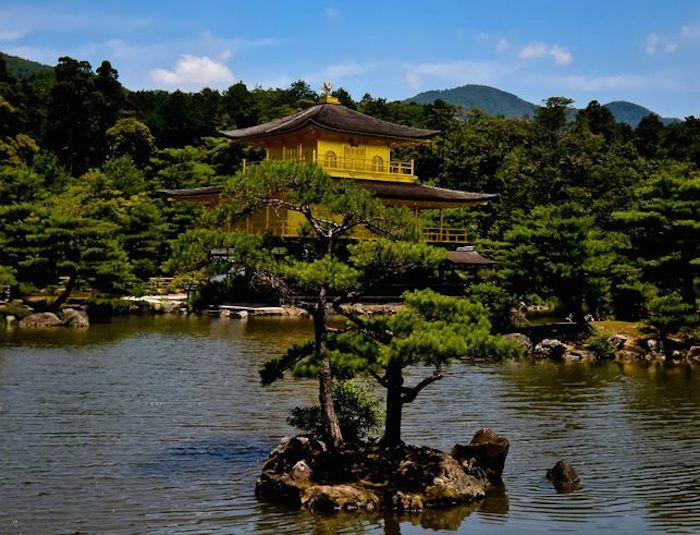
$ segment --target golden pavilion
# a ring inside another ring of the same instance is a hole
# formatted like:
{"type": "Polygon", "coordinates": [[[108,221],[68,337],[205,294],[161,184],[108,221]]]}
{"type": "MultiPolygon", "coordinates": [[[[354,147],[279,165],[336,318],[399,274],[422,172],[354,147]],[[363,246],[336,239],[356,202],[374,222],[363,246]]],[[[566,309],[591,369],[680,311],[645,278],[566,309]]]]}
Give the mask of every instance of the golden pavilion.
{"type": "MultiPolygon", "coordinates": [[[[450,253],[450,259],[461,264],[491,263],[464,245],[468,243],[467,229],[445,227],[443,214],[445,209],[459,207],[483,205],[496,195],[455,190],[425,185],[419,182],[413,160],[405,161],[392,159],[392,149],[426,143],[440,131],[413,128],[377,119],[341,105],[337,99],[329,94],[329,87],[325,87],[327,95],[322,96],[318,104],[288,116],[255,126],[220,132],[234,143],[252,145],[264,148],[267,159],[300,162],[314,162],[334,178],[351,180],[370,191],[386,205],[409,207],[416,215],[425,210],[439,210],[439,225],[423,229],[427,243],[459,248],[450,253]]],[[[235,228],[247,232],[289,238],[299,237],[300,213],[268,209],[260,210],[237,224],[235,228]]],[[[221,203],[222,185],[190,189],[166,190],[166,194],[172,199],[209,204],[221,203]]]]}

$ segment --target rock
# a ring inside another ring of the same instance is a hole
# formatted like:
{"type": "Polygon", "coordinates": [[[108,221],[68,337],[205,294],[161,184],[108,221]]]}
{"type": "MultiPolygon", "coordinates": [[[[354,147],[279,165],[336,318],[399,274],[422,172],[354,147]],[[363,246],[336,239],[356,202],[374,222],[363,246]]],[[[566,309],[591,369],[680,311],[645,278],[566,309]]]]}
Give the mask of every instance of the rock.
{"type": "Polygon", "coordinates": [[[55,327],[63,326],[63,322],[54,313],[46,312],[35,313],[25,317],[19,321],[18,326],[21,327],[32,327],[36,328],[55,327]]]}
{"type": "Polygon", "coordinates": [[[516,308],[511,308],[509,311],[509,317],[511,322],[513,326],[518,327],[529,325],[530,323],[525,314],[516,308]]]}
{"type": "Polygon", "coordinates": [[[691,346],[686,354],[686,359],[691,362],[693,362],[700,363],[700,346],[691,346]]]}
{"type": "Polygon", "coordinates": [[[341,484],[339,485],[316,485],[306,488],[302,491],[300,500],[302,506],[314,511],[325,512],[362,510],[371,512],[377,509],[380,504],[380,498],[373,492],[364,488],[359,488],[351,485],[341,484]]]}
{"type": "Polygon", "coordinates": [[[67,327],[78,328],[87,328],[90,324],[88,316],[85,311],[71,308],[67,308],[62,311],[63,313],[63,325],[67,327]]]}
{"type": "Polygon", "coordinates": [[[629,338],[624,335],[620,334],[616,334],[611,336],[609,340],[612,345],[616,351],[622,350],[627,342],[629,338]]]}
{"type": "Polygon", "coordinates": [[[578,362],[585,361],[587,362],[596,360],[593,353],[587,350],[572,346],[567,346],[566,350],[563,356],[562,355],[562,360],[572,362],[578,362]]]}
{"type": "Polygon", "coordinates": [[[509,441],[505,436],[499,435],[489,428],[482,428],[477,431],[468,445],[456,445],[451,449],[451,454],[462,466],[466,473],[479,474],[474,470],[479,469],[492,481],[500,481],[509,449],[509,441]]]}
{"type": "Polygon", "coordinates": [[[286,315],[294,317],[308,317],[309,313],[305,310],[299,307],[291,305],[286,305],[282,307],[286,315]]]}
{"type": "Polygon", "coordinates": [[[313,474],[312,466],[315,458],[326,452],[327,448],[323,442],[303,436],[285,437],[275,449],[263,466],[262,473],[256,483],[256,495],[277,501],[287,502],[297,506],[301,504],[301,490],[310,485],[310,480],[313,474]]]}
{"type": "Polygon", "coordinates": [[[537,358],[556,360],[560,360],[564,355],[566,351],[566,345],[559,340],[555,339],[544,339],[535,346],[533,355],[537,358]]]}
{"type": "Polygon", "coordinates": [[[653,339],[649,339],[646,343],[648,349],[652,354],[657,353],[663,353],[664,351],[663,345],[661,341],[659,340],[653,339]]]}
{"type": "Polygon", "coordinates": [[[507,339],[512,340],[522,347],[526,355],[531,355],[533,351],[533,344],[530,338],[525,334],[515,332],[517,333],[508,333],[503,335],[503,338],[507,339]]]}
{"type": "Polygon", "coordinates": [[[547,479],[550,480],[558,492],[570,492],[576,490],[580,487],[580,478],[576,470],[567,462],[559,459],[552,469],[548,470],[546,474],[547,479]]]}
{"type": "Polygon", "coordinates": [[[230,317],[240,319],[247,319],[249,316],[249,312],[245,310],[242,310],[238,311],[230,311],[230,317]]]}
{"type": "Polygon", "coordinates": [[[420,511],[424,509],[423,501],[420,494],[410,493],[405,493],[401,491],[397,491],[391,498],[391,509],[399,512],[416,511],[420,511]]]}

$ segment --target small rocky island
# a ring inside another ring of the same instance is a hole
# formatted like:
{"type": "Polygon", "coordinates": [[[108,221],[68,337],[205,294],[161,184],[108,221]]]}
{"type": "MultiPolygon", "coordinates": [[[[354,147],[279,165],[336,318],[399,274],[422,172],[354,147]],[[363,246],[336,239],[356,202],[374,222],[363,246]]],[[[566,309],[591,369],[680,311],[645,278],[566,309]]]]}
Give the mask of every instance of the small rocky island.
{"type": "Polygon", "coordinates": [[[347,446],[337,450],[329,449],[324,442],[305,435],[284,438],[266,460],[256,486],[256,495],[261,499],[316,511],[374,511],[378,510],[417,511],[429,508],[471,503],[484,498],[489,487],[500,482],[509,446],[507,438],[487,428],[478,430],[468,445],[456,445],[449,454],[433,448],[403,445],[389,450],[376,443],[347,446]]]}

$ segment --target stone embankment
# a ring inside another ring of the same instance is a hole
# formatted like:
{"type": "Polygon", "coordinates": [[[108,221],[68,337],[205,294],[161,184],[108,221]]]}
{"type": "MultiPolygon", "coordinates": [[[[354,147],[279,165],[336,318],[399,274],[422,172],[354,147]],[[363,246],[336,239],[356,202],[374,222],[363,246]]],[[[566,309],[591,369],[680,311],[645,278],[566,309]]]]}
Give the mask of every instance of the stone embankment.
{"type": "Polygon", "coordinates": [[[306,436],[285,437],[270,455],[256,484],[256,495],[262,499],[286,503],[293,506],[318,511],[387,510],[402,511],[419,511],[427,508],[470,503],[482,499],[490,486],[500,481],[509,447],[508,439],[488,429],[478,430],[469,445],[456,445],[449,454],[433,448],[408,446],[387,449],[375,444],[347,447],[339,451],[330,451],[323,442],[306,436]]]}
{"type": "MultiPolygon", "coordinates": [[[[88,316],[85,310],[76,308],[66,308],[61,310],[58,314],[50,312],[31,313],[16,322],[18,327],[23,328],[52,328],[57,327],[86,328],[90,324],[88,316]]],[[[16,318],[8,317],[8,323],[13,323],[16,318]]]]}
{"type": "MultiPolygon", "coordinates": [[[[684,349],[675,349],[670,352],[665,351],[662,342],[655,338],[634,338],[621,334],[614,334],[608,337],[609,351],[603,355],[590,345],[585,338],[575,341],[563,341],[556,338],[546,338],[535,344],[527,335],[518,332],[505,334],[504,337],[515,341],[522,347],[525,356],[538,360],[547,360],[565,362],[600,362],[606,360],[615,360],[623,362],[658,363],[663,363],[667,364],[680,363],[700,364],[700,346],[686,344],[684,349]]],[[[683,344],[679,342],[678,347],[683,348],[683,344]]]]}

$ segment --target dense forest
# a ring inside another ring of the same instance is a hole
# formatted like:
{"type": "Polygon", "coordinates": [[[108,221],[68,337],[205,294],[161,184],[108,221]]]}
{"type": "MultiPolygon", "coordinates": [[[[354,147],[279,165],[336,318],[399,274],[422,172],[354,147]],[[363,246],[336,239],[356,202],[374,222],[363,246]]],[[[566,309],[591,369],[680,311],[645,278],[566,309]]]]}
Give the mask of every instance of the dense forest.
{"type": "MultiPolygon", "coordinates": [[[[644,117],[636,129],[615,121],[610,111],[594,100],[569,120],[573,101],[554,96],[538,107],[530,120],[496,117],[437,101],[432,104],[392,102],[365,94],[359,101],[340,88],[334,92],[342,104],[378,118],[412,126],[438,129],[443,133],[426,146],[403,150],[399,157],[414,158],[422,181],[451,188],[496,193],[499,197],[485,209],[452,211],[446,221],[470,228],[479,249],[499,262],[472,275],[466,292],[490,306],[496,324],[514,302],[555,301],[565,312],[637,320],[659,310],[688,315],[696,306],[700,260],[700,119],[691,116],[667,126],[654,114],[644,117]]],[[[240,81],[222,92],[205,88],[199,92],[129,91],[120,84],[117,72],[107,60],[94,70],[88,62],[62,57],[50,75],[43,73],[17,79],[0,57],[0,286],[10,287],[13,298],[60,286],[66,290],[50,305],[57,309],[73,289],[88,288],[99,298],[141,292],[150,277],[173,275],[173,251],[183,252],[178,238],[199,219],[197,207],[169,203],[157,193],[164,188],[183,188],[222,183],[239,169],[243,158],[262,159],[258,151],[230,144],[216,133],[222,128],[244,127],[292,113],[314,103],[319,96],[302,80],[285,89],[250,89],[240,81]]]]}

